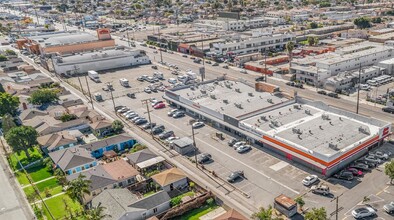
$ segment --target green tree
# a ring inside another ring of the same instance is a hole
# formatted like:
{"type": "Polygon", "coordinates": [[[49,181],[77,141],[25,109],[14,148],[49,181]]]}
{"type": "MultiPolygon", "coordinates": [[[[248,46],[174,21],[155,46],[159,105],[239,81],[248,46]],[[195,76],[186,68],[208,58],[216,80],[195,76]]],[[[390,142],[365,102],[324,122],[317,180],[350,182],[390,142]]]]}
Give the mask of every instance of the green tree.
{"type": "Polygon", "coordinates": [[[314,37],[314,45],[318,45],[319,41],[319,39],[316,35],[316,37],[314,37]]]}
{"type": "Polygon", "coordinates": [[[14,121],[14,119],[11,115],[7,113],[7,114],[4,115],[2,119],[2,125],[3,133],[5,134],[11,129],[14,127],[16,127],[16,125],[14,121]]]}
{"type": "Polygon", "coordinates": [[[63,114],[60,118],[61,121],[64,122],[65,122],[77,119],[77,116],[73,114],[71,114],[65,113],[67,114],[63,114]]]}
{"type": "Polygon", "coordinates": [[[306,213],[305,216],[305,220],[327,220],[327,213],[324,207],[320,207],[322,208],[312,208],[312,210],[306,213]]]}
{"type": "Polygon", "coordinates": [[[59,91],[55,89],[40,89],[33,92],[28,99],[29,102],[36,105],[40,105],[58,100],[58,96],[57,95],[59,91]]]}
{"type": "Polygon", "coordinates": [[[382,21],[381,17],[375,17],[371,19],[371,22],[374,23],[382,23],[382,21]]]}
{"type": "Polygon", "coordinates": [[[294,201],[299,205],[301,210],[302,210],[304,205],[305,205],[305,202],[301,196],[297,197],[294,201]]]}
{"type": "Polygon", "coordinates": [[[258,212],[254,213],[251,217],[256,220],[279,220],[280,218],[273,217],[273,209],[271,205],[266,209],[262,207],[261,207],[258,212]]]}
{"type": "Polygon", "coordinates": [[[38,134],[36,130],[33,127],[29,126],[21,126],[19,127],[15,127],[8,131],[6,135],[5,134],[5,138],[7,142],[15,152],[19,152],[24,151],[26,155],[27,158],[30,159],[30,155],[28,151],[30,149],[35,145],[37,144],[37,138],[38,134]]]}
{"type": "Polygon", "coordinates": [[[320,8],[329,7],[332,5],[328,2],[326,1],[323,2],[322,1],[319,5],[320,8]]]}
{"type": "Polygon", "coordinates": [[[13,116],[14,116],[17,114],[17,110],[20,103],[19,101],[19,97],[10,95],[10,94],[3,92],[5,93],[0,93],[0,107],[1,105],[0,112],[0,117],[4,116],[5,114],[9,114],[13,116]]]}
{"type": "Polygon", "coordinates": [[[4,93],[5,91],[2,84],[0,82],[0,93],[4,93]]]}
{"type": "Polygon", "coordinates": [[[72,199],[75,201],[77,200],[78,201],[82,204],[83,202],[84,194],[90,194],[90,189],[89,191],[91,181],[84,178],[87,177],[81,174],[76,178],[68,183],[68,187],[66,192],[70,197],[72,199]]]}
{"type": "Polygon", "coordinates": [[[384,170],[386,175],[390,178],[390,184],[393,184],[394,176],[394,160],[391,160],[391,161],[385,164],[385,170],[384,170]]]}
{"type": "Polygon", "coordinates": [[[51,158],[49,157],[47,157],[43,159],[43,164],[47,169],[51,171],[53,170],[53,166],[54,164],[51,158]]]}
{"type": "Polygon", "coordinates": [[[8,59],[6,56],[2,55],[0,55],[0,62],[5,61],[9,60],[8,59]]]}
{"type": "Polygon", "coordinates": [[[6,49],[5,52],[7,55],[16,55],[16,52],[14,50],[6,49]]]}
{"type": "Polygon", "coordinates": [[[317,23],[315,22],[310,22],[308,25],[309,28],[311,29],[315,29],[319,27],[317,23]]]}
{"type": "Polygon", "coordinates": [[[315,44],[315,38],[310,36],[307,37],[307,41],[309,45],[310,46],[311,46],[315,44]]]}
{"type": "Polygon", "coordinates": [[[124,126],[122,122],[119,120],[114,120],[112,123],[112,128],[115,133],[119,133],[123,130],[124,126]]]}
{"type": "Polygon", "coordinates": [[[287,50],[290,62],[289,64],[291,68],[292,54],[292,52],[294,48],[294,42],[290,41],[291,42],[287,42],[286,46],[286,50],[287,50]]]}
{"type": "Polygon", "coordinates": [[[100,205],[102,204],[100,202],[97,206],[93,207],[87,211],[85,216],[86,220],[99,220],[103,219],[108,216],[109,218],[109,215],[104,213],[104,210],[107,208],[100,205]]]}
{"type": "Polygon", "coordinates": [[[55,177],[62,186],[64,186],[66,184],[67,180],[65,175],[63,171],[59,168],[58,168],[54,171],[54,175],[55,177]]]}
{"type": "Polygon", "coordinates": [[[371,26],[370,19],[367,17],[359,17],[361,18],[356,18],[354,21],[354,23],[358,28],[363,29],[370,28],[371,26]]]}

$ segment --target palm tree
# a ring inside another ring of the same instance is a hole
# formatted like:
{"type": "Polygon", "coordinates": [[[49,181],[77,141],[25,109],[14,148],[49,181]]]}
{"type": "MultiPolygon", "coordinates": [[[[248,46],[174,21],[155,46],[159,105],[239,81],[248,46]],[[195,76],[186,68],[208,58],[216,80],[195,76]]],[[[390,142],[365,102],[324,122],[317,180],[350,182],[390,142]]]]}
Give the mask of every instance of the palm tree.
{"type": "Polygon", "coordinates": [[[312,210],[306,213],[305,218],[305,220],[328,220],[326,211],[324,207],[320,207],[322,208],[312,208],[312,210]]]}
{"type": "Polygon", "coordinates": [[[102,207],[100,202],[97,206],[90,209],[86,212],[85,218],[88,220],[100,220],[106,217],[110,217],[109,216],[108,214],[104,214],[104,209],[106,209],[106,207],[102,207]]]}
{"type": "Polygon", "coordinates": [[[47,158],[44,158],[42,162],[43,164],[47,169],[52,171],[53,167],[53,163],[50,157],[45,157],[47,158]]]}
{"type": "Polygon", "coordinates": [[[58,168],[58,169],[55,170],[54,173],[55,178],[57,179],[59,183],[63,186],[66,184],[66,180],[67,181],[65,176],[62,170],[58,168]]]}
{"type": "Polygon", "coordinates": [[[74,201],[77,200],[82,204],[83,202],[83,198],[84,194],[90,194],[90,190],[89,189],[91,181],[84,178],[87,177],[81,174],[80,174],[77,179],[75,179],[69,182],[67,190],[66,194],[67,193],[70,197],[70,198],[74,200],[74,201]]]}
{"type": "Polygon", "coordinates": [[[289,63],[290,68],[291,66],[292,56],[292,52],[294,48],[294,42],[290,41],[288,43],[287,41],[286,47],[287,53],[288,51],[289,61],[290,61],[289,63]]]}
{"type": "Polygon", "coordinates": [[[255,213],[251,216],[253,218],[251,219],[260,220],[279,220],[282,218],[273,217],[273,209],[271,205],[266,209],[262,207],[261,207],[259,211],[255,213]]]}

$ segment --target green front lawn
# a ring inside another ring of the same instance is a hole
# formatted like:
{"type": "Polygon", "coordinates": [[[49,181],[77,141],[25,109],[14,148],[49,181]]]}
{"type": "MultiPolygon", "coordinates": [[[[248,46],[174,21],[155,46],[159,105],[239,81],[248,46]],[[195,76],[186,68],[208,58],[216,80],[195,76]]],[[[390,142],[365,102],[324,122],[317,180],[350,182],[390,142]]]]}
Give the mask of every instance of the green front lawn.
{"type": "MultiPolygon", "coordinates": [[[[34,182],[37,182],[50,177],[52,176],[52,173],[40,162],[35,166],[25,170],[27,171],[27,172],[30,176],[34,182]]],[[[14,174],[16,175],[19,182],[22,186],[30,184],[24,172],[20,171],[19,171],[14,174]]]]}
{"type": "Polygon", "coordinates": [[[18,160],[20,161],[23,166],[25,166],[29,164],[42,158],[43,157],[38,147],[34,147],[34,148],[28,150],[30,155],[30,156],[29,160],[26,156],[25,152],[21,151],[22,152],[16,152],[12,154],[10,154],[9,162],[11,167],[15,170],[17,169],[21,169],[19,162],[18,164],[18,160]]]}
{"type": "MultiPolygon", "coordinates": [[[[47,200],[45,202],[55,219],[62,219],[67,216],[69,216],[69,210],[73,213],[77,212],[81,212],[82,208],[80,204],[78,202],[72,201],[68,195],[64,194],[47,200]],[[66,207],[65,202],[69,208],[70,209],[66,210],[66,207]]],[[[47,217],[47,219],[51,219],[51,218],[48,212],[44,207],[44,213],[47,217]]]]}
{"type": "Polygon", "coordinates": [[[179,220],[199,220],[200,217],[210,212],[219,207],[219,206],[215,204],[209,205],[204,204],[204,205],[199,208],[195,209],[192,210],[186,213],[180,217],[174,219],[179,220]]]}
{"type": "MultiPolygon", "coordinates": [[[[53,196],[62,192],[62,188],[64,187],[61,186],[55,186],[57,187],[49,188],[48,188],[51,195],[52,196],[53,196]]],[[[27,196],[31,194],[35,193],[33,188],[34,187],[30,186],[28,187],[27,187],[23,189],[26,195],[27,196]]],[[[40,194],[42,198],[46,198],[45,191],[45,190],[41,191],[40,190],[40,194]]],[[[38,200],[39,200],[39,198],[35,199],[38,200]]]]}
{"type": "MultiPolygon", "coordinates": [[[[52,195],[54,195],[61,192],[62,187],[59,185],[58,181],[54,178],[52,179],[46,180],[46,181],[35,184],[40,193],[44,198],[45,196],[45,188],[48,188],[50,191],[52,195]]],[[[23,188],[23,189],[26,195],[26,196],[30,194],[34,193],[34,191],[33,186],[29,186],[25,188],[23,188]]]]}

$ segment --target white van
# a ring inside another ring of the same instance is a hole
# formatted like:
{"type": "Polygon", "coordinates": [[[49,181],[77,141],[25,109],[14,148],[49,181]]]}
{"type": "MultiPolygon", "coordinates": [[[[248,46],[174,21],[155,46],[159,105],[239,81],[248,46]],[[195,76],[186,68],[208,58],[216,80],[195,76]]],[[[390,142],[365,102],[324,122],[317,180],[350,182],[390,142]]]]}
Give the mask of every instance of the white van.
{"type": "Polygon", "coordinates": [[[366,90],[366,91],[370,90],[371,86],[367,84],[360,84],[360,90],[366,90]]]}
{"type": "Polygon", "coordinates": [[[100,81],[100,79],[98,73],[96,71],[90,70],[89,72],[88,70],[88,75],[90,79],[97,83],[101,82],[100,81]]]}
{"type": "Polygon", "coordinates": [[[127,79],[123,78],[122,78],[119,80],[121,85],[125,87],[129,87],[129,81],[127,79]]]}

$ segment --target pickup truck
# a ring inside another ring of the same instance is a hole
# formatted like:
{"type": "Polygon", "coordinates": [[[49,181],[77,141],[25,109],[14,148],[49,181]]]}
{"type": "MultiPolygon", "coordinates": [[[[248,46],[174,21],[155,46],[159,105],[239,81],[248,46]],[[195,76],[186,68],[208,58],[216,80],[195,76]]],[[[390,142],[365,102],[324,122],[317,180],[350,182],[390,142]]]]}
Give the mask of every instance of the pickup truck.
{"type": "Polygon", "coordinates": [[[330,190],[328,186],[323,184],[319,184],[321,185],[313,185],[311,188],[312,193],[324,195],[325,196],[330,194],[330,190]]]}

